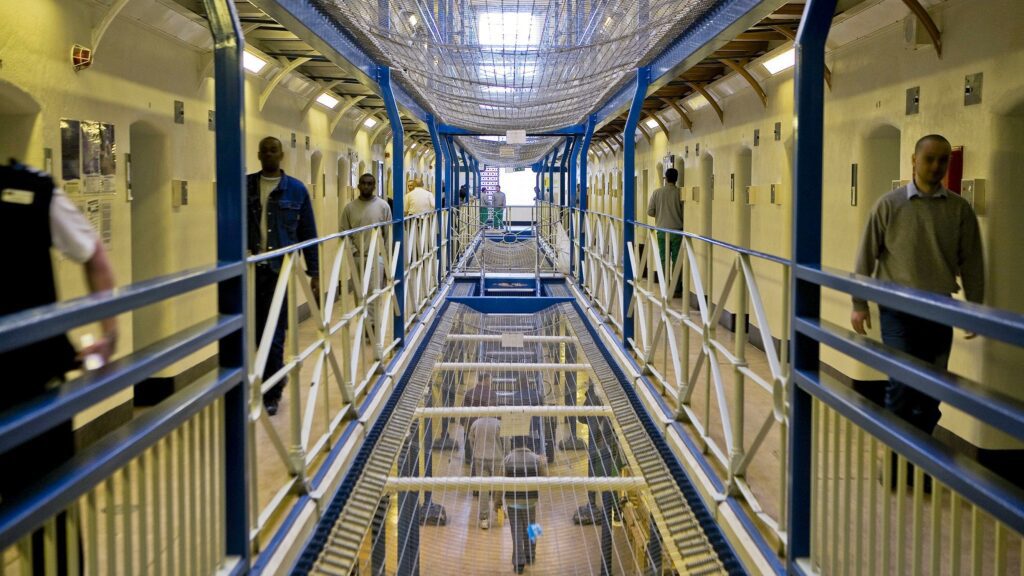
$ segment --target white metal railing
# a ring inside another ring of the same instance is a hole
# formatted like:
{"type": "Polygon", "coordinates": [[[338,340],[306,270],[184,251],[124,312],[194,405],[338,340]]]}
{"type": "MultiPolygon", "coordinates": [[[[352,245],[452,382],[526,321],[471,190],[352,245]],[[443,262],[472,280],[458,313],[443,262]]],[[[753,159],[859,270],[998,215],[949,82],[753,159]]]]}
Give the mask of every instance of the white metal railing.
{"type": "Polygon", "coordinates": [[[250,329],[250,444],[251,536],[257,551],[298,496],[310,492],[310,479],[317,472],[344,426],[399,346],[391,319],[398,315],[399,281],[405,284],[405,328],[409,328],[426,308],[448,271],[447,209],[410,216],[404,220],[404,278],[395,278],[401,246],[391,244],[391,222],[341,233],[249,258],[250,279],[249,322],[254,322],[255,268],[276,257],[281,264],[266,324],[250,329]],[[263,374],[271,348],[275,323],[286,310],[288,319],[283,367],[274,374],[263,374]],[[314,293],[304,265],[303,251],[313,245],[318,246],[321,294],[314,293]],[[281,381],[287,381],[280,414],[272,418],[263,407],[262,394],[281,381]],[[311,318],[299,324],[299,293],[304,297],[311,318]]]}
{"type": "Polygon", "coordinates": [[[925,476],[919,467],[908,469],[907,460],[894,452],[880,441],[818,400],[814,400],[812,423],[811,543],[810,572],[831,575],[871,575],[934,574],[1007,575],[1024,573],[1024,538],[948,487],[925,476]]]}
{"type": "Polygon", "coordinates": [[[222,399],[216,399],[122,467],[97,482],[70,506],[44,523],[41,529],[43,537],[34,542],[31,534],[0,554],[0,574],[83,574],[87,575],[176,574],[212,574],[225,567],[225,475],[224,404],[222,399]]]}
{"type": "Polygon", "coordinates": [[[576,269],[583,272],[583,289],[621,337],[623,332],[622,301],[625,283],[622,263],[628,257],[634,273],[628,321],[636,330],[628,345],[638,364],[713,462],[724,491],[712,495],[717,502],[732,494],[745,502],[770,540],[781,550],[785,537],[787,427],[785,399],[790,380],[788,357],[788,265],[782,259],[687,233],[661,230],[635,223],[635,241],[629,244],[624,259],[621,253],[623,220],[608,214],[586,212],[582,217],[586,241],[584,263],[576,269]],[[781,320],[773,325],[759,285],[765,274],[782,277],[781,320]],[[709,277],[716,250],[731,259],[728,275],[713,294],[709,277]],[[733,316],[732,342],[719,337],[719,326],[728,305],[733,316]],[[747,315],[761,343],[761,350],[749,344],[747,315]],[[680,287],[682,299],[672,298],[680,287]],[[748,474],[754,465],[758,473],[748,474]]]}

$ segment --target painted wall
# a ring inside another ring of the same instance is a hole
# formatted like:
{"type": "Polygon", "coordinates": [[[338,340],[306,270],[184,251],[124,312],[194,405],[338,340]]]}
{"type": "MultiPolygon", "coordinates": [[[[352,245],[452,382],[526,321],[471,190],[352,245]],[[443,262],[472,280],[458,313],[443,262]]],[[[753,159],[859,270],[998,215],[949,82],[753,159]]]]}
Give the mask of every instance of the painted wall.
{"type": "MultiPolygon", "coordinates": [[[[72,43],[90,45],[91,26],[102,18],[102,6],[83,0],[38,0],[5,11],[0,21],[2,71],[0,75],[0,117],[5,119],[0,152],[17,154],[28,163],[42,166],[45,148],[52,149],[57,167],[60,159],[60,118],[94,120],[115,124],[117,163],[116,193],[103,197],[112,201],[112,245],[110,251],[119,286],[141,279],[214,263],[216,242],[214,181],[215,165],[215,133],[207,128],[207,111],[213,108],[213,80],[204,75],[205,55],[191,45],[120,16],[113,22],[90,69],[75,73],[68,60],[72,43]],[[137,144],[140,159],[150,158],[154,164],[145,166],[133,158],[132,169],[137,187],[135,200],[129,199],[124,160],[137,144]],[[189,204],[172,209],[169,180],[188,181],[189,204]],[[174,100],[184,102],[185,124],[173,122],[174,100]],[[27,108],[37,108],[37,115],[9,116],[25,107],[11,103],[27,99],[27,108]]],[[[371,149],[365,128],[353,126],[354,111],[329,134],[332,112],[317,104],[303,117],[306,99],[283,87],[275,89],[261,112],[257,100],[268,80],[247,73],[246,86],[246,156],[248,172],[260,169],[256,154],[259,139],[276,135],[285,145],[285,171],[309,185],[321,234],[337,230],[339,208],[355,195],[346,173],[351,153],[363,164],[383,159],[383,148],[371,149]],[[294,132],[297,145],[290,147],[294,132]]],[[[121,338],[118,354],[130,353],[136,343],[145,344],[209,317],[215,312],[215,292],[208,288],[137,312],[142,321],[133,322],[131,313],[119,317],[121,338]]],[[[86,293],[80,266],[55,258],[60,297],[68,300],[86,293]]],[[[166,370],[175,374],[214,351],[212,347],[166,370]]],[[[131,397],[128,390],[103,405],[117,405],[131,397]]],[[[95,414],[80,415],[80,423],[95,414]]]]}
{"type": "MultiPolygon", "coordinates": [[[[902,20],[831,51],[827,59],[833,73],[832,89],[826,92],[824,166],[823,261],[826,266],[852,271],[858,241],[874,201],[890,189],[891,180],[911,178],[911,151],[916,140],[927,133],[940,132],[965,150],[964,179],[985,179],[988,209],[980,218],[987,264],[986,304],[1024,313],[1024,258],[1020,257],[1024,231],[1018,224],[1024,213],[1024,202],[1017,190],[1024,173],[1024,37],[1015,31],[1024,28],[1024,11],[1017,0],[950,0],[932,9],[943,30],[943,56],[940,60],[930,46],[914,49],[905,45],[902,20]],[[985,74],[981,104],[963,106],[964,76],[978,72],[985,74]],[[921,87],[920,113],[905,114],[905,90],[914,86],[921,87]],[[859,164],[859,198],[856,206],[851,205],[851,163],[859,164]]],[[[637,171],[654,170],[668,151],[682,159],[686,229],[700,234],[709,228],[715,238],[785,257],[791,255],[793,81],[791,68],[762,83],[769,99],[766,108],[748,86],[721,100],[724,122],[707,106],[691,112],[692,132],[675,120],[667,143],[660,132],[649,145],[643,136],[638,138],[637,171]],[[744,221],[744,209],[729,197],[730,174],[738,174],[737,197],[747,171],[750,184],[764,188],[776,183],[782,205],[767,204],[762,197],[749,211],[749,231],[744,221]],[[706,186],[709,154],[713,159],[715,197],[710,206],[696,206],[690,195],[693,186],[706,186]],[[773,139],[774,123],[781,122],[781,139],[773,139]],[[760,144],[753,146],[753,130],[760,129],[760,144]]],[[[953,371],[1008,395],[1024,398],[1019,375],[1024,366],[1024,351],[982,339],[966,340],[958,330],[950,365],[953,371]]],[[[941,425],[982,448],[1018,447],[1011,440],[946,406],[941,425]]],[[[781,338],[783,275],[777,265],[755,265],[773,333],[781,338]]],[[[821,309],[825,319],[848,328],[850,308],[849,297],[825,291],[821,309]]],[[[827,348],[821,358],[856,380],[880,379],[881,375],[827,348]]],[[[621,167],[621,154],[591,158],[599,192],[621,167]]],[[[712,277],[715,296],[728,271],[729,260],[716,252],[712,277]]],[[[874,337],[878,337],[877,309],[873,307],[874,337]]]]}

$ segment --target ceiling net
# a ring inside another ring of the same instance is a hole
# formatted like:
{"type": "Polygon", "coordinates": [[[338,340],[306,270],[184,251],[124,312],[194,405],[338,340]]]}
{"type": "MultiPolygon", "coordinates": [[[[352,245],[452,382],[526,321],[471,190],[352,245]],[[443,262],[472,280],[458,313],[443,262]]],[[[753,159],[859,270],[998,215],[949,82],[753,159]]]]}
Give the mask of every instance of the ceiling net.
{"type": "Polygon", "coordinates": [[[465,150],[484,164],[492,166],[518,168],[531,166],[542,159],[546,155],[556,146],[561,146],[565,139],[561,137],[527,137],[526,144],[506,145],[504,137],[473,137],[459,136],[455,139],[465,150]]]}
{"type": "Polygon", "coordinates": [[[442,122],[487,134],[503,134],[507,129],[548,130],[579,123],[626,81],[633,69],[658,53],[720,0],[575,0],[569,1],[483,0],[311,0],[380,60],[392,67],[394,75],[425,102],[442,122]]]}

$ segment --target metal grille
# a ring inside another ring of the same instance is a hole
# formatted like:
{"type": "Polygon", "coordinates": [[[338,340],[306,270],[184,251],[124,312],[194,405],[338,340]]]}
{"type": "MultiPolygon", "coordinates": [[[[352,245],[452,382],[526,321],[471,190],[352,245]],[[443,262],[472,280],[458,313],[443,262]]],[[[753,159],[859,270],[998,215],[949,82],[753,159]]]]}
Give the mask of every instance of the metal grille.
{"type": "Polygon", "coordinates": [[[417,0],[394,0],[384,3],[368,0],[311,0],[382,61],[391,66],[397,79],[417,94],[446,123],[487,134],[503,134],[507,129],[550,130],[578,123],[627,80],[628,73],[663,50],[668,43],[719,2],[715,0],[592,0],[588,2],[560,2],[484,0],[440,0],[436,3],[417,0]]]}

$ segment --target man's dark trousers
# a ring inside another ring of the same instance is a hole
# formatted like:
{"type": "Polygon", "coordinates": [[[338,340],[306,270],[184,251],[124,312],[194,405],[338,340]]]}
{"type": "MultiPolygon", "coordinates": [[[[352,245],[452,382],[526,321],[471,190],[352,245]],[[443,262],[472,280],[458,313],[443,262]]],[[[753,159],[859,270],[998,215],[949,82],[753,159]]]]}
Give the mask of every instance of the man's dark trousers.
{"type": "MultiPolygon", "coordinates": [[[[891,309],[880,308],[881,333],[883,342],[888,346],[905,352],[917,358],[944,370],[946,369],[952,345],[953,331],[951,327],[891,309]]],[[[886,387],[885,407],[927,434],[931,434],[940,418],[939,401],[919,391],[891,378],[886,387]]]]}
{"type": "MultiPolygon", "coordinates": [[[[261,263],[256,266],[255,297],[256,325],[256,342],[258,346],[263,334],[269,314],[274,292],[278,278],[278,273],[273,272],[268,264],[261,263]]],[[[283,357],[285,334],[288,321],[287,292],[285,298],[274,334],[263,375],[263,379],[271,377],[283,367],[283,357]]],[[[288,378],[284,378],[264,394],[264,403],[271,404],[279,402],[288,378]]]]}

